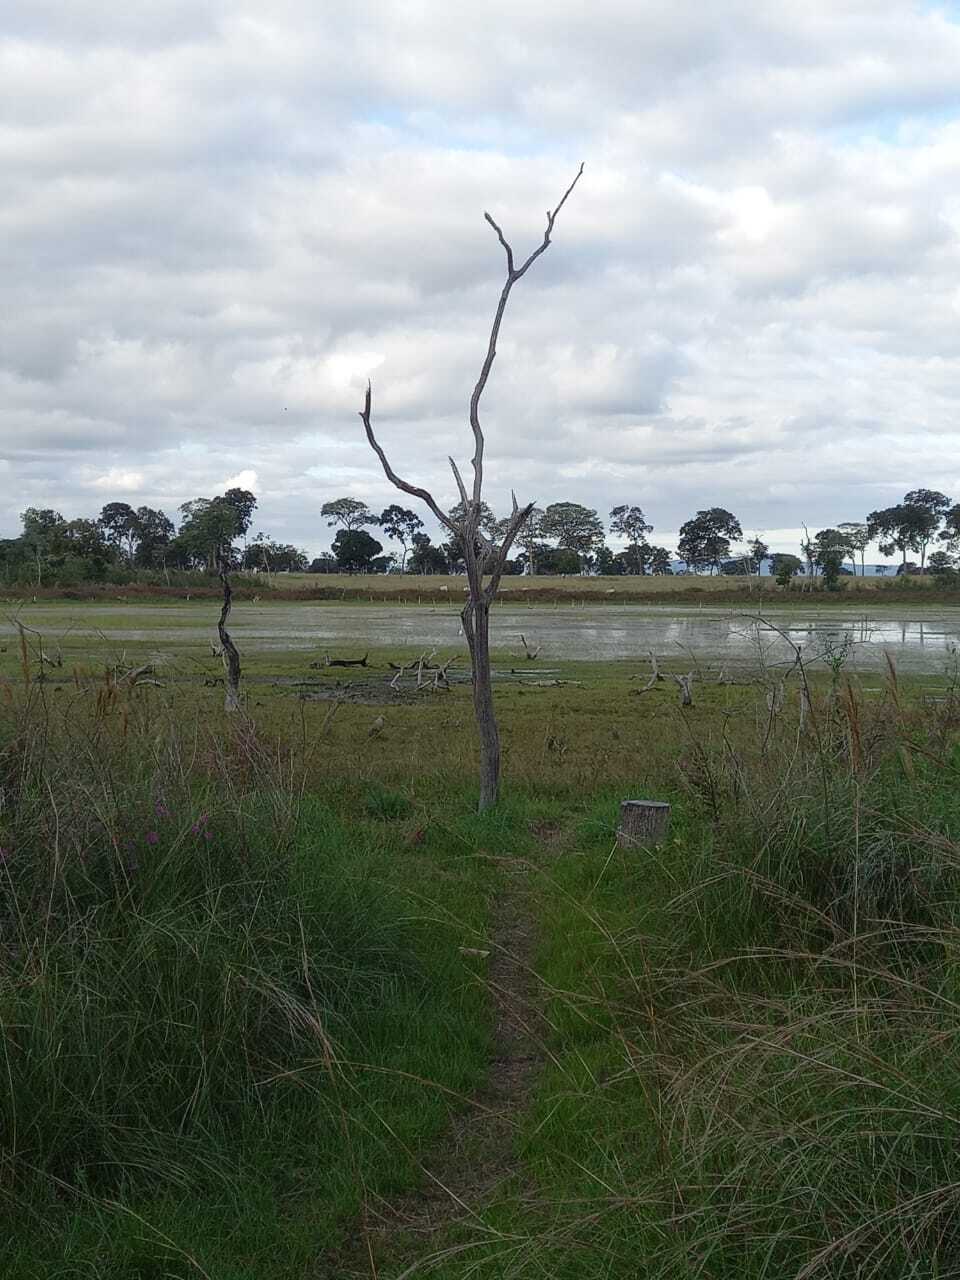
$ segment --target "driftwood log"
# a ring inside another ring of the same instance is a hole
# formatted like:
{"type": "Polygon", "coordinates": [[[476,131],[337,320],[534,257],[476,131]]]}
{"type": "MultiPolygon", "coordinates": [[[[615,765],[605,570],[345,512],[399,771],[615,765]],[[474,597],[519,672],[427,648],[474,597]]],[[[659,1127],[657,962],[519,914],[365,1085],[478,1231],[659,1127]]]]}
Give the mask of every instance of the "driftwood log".
{"type": "Polygon", "coordinates": [[[355,667],[366,667],[368,664],[368,653],[359,659],[332,658],[327,657],[321,662],[314,662],[309,665],[314,668],[324,666],[344,668],[355,667]]]}
{"type": "Polygon", "coordinates": [[[622,848],[657,845],[668,835],[671,807],[668,803],[642,800],[629,800],[621,802],[620,811],[620,821],[617,832],[617,845],[622,848]]]}

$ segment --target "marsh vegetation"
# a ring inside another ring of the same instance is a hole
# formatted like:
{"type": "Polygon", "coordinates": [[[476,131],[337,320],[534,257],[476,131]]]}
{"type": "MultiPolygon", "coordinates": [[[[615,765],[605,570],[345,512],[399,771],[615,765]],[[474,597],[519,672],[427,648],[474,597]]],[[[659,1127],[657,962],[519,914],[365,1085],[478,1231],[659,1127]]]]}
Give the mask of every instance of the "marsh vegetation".
{"type": "Polygon", "coordinates": [[[660,648],[656,683],[648,660],[586,661],[501,650],[493,657],[524,672],[497,685],[506,794],[495,810],[476,815],[476,751],[469,683],[390,685],[415,648],[372,647],[362,671],[309,665],[303,650],[250,647],[242,713],[227,717],[208,639],[203,680],[180,682],[160,665],[138,677],[158,639],[118,643],[78,633],[46,637],[53,662],[38,662],[35,635],[4,641],[0,765],[0,996],[5,1036],[0,1123],[4,1274],[269,1280],[272,1276],[607,1277],[660,1276],[946,1276],[956,1271],[956,1081],[949,1047],[957,1030],[960,702],[951,655],[920,679],[888,666],[862,675],[838,649],[809,671],[809,701],[798,672],[774,655],[725,676],[706,660],[685,710],[670,675],[689,671],[688,655],[660,648]],[[633,795],[672,803],[670,838],[655,850],[616,849],[618,802],[633,795]]]}

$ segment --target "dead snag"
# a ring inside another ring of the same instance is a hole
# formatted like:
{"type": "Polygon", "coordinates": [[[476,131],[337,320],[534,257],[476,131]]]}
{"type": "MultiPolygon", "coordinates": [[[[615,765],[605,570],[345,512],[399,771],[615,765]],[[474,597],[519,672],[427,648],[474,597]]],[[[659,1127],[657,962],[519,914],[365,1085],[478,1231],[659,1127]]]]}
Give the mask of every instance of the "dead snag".
{"type": "Polygon", "coordinates": [[[483,216],[494,231],[506,257],[506,277],[496,309],[481,370],[470,399],[469,418],[474,440],[473,481],[469,494],[454,458],[449,459],[460,498],[457,516],[442,510],[430,492],[403,479],[394,471],[372,428],[372,389],[369,383],[361,416],[368,443],[377,456],[389,481],[397,488],[423,502],[443,527],[450,531],[462,547],[468,585],[467,601],[460,615],[472,662],[474,708],[480,745],[480,812],[497,802],[500,778],[500,742],[493,697],[489,643],[489,613],[496,596],[509,550],[534,509],[533,502],[520,507],[514,494],[511,514],[498,530],[499,545],[490,540],[480,528],[482,504],[484,437],[479,418],[480,401],[493,365],[500,329],[512,288],[549,246],[556,219],[583,172],[583,164],[555,208],[547,213],[547,223],[541,244],[517,267],[512,248],[490,213],[483,216]]]}
{"type": "Polygon", "coordinates": [[[685,675],[674,675],[673,677],[679,686],[680,690],[680,703],[681,707],[693,706],[693,701],[692,688],[694,676],[694,672],[691,671],[685,675]]]}
{"type": "Polygon", "coordinates": [[[221,557],[218,562],[219,575],[223,588],[223,602],[218,623],[218,634],[221,647],[225,673],[225,690],[224,709],[228,712],[240,710],[240,685],[241,669],[239,653],[226,627],[232,606],[232,592],[229,577],[221,557]]]}
{"type": "Polygon", "coordinates": [[[524,648],[526,659],[531,661],[536,660],[540,653],[542,645],[538,645],[535,650],[531,650],[530,646],[526,640],[524,635],[521,632],[520,638],[524,648]]]}
{"type": "Polygon", "coordinates": [[[617,830],[617,846],[623,848],[642,846],[650,846],[660,843],[668,833],[671,810],[669,803],[643,800],[629,800],[621,802],[620,811],[620,823],[617,830]]]}

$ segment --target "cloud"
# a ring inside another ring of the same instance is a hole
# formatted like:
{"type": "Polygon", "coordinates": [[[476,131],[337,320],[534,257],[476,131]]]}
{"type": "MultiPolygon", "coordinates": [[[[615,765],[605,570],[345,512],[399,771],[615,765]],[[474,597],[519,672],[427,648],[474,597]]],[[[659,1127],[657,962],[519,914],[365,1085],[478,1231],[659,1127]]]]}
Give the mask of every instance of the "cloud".
{"type": "Polygon", "coordinates": [[[726,0],[707,6],[646,0],[512,4],[493,0],[471,13],[445,4],[318,6],[303,0],[204,0],[118,8],[107,0],[35,1],[17,9],[0,42],[0,262],[6,289],[0,324],[0,455],[9,465],[0,499],[0,533],[13,533],[25,505],[55,505],[74,515],[112,498],[167,507],[235,482],[257,491],[263,528],[315,550],[329,540],[318,514],[322,501],[348,491],[383,506],[394,497],[364,441],[356,414],[371,376],[376,426],[398,469],[453,500],[446,454],[469,459],[467,409],[504,277],[503,252],[481,214],[489,208],[522,255],[540,243],[546,210],[585,158],[588,170],[558,222],[552,246],[513,291],[484,405],[491,499],[502,506],[512,486],[544,502],[573,498],[601,508],[640,500],[664,537],[700,506],[728,505],[751,527],[790,528],[849,520],[919,484],[954,492],[960,471],[959,399],[960,27],[946,11],[905,1],[813,0],[801,6],[726,0]]]}
{"type": "Polygon", "coordinates": [[[223,481],[221,489],[240,488],[256,493],[260,487],[257,472],[249,468],[241,471],[223,481]]]}

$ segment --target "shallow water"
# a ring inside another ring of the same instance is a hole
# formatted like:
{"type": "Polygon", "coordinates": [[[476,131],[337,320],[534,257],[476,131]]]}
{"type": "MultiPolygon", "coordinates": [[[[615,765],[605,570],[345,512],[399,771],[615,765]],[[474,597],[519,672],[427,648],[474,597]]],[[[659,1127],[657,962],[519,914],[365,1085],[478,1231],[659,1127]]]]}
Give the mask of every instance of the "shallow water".
{"type": "MultiPolygon", "coordinates": [[[[522,655],[521,632],[532,647],[541,646],[541,660],[643,658],[651,649],[660,657],[688,655],[703,663],[756,664],[759,643],[770,662],[790,658],[789,644],[775,631],[760,627],[743,610],[675,605],[509,605],[495,605],[492,616],[492,638],[495,648],[522,655]]],[[[229,627],[242,651],[299,650],[353,655],[370,646],[410,646],[453,650],[465,647],[456,606],[237,603],[229,627]]],[[[904,671],[939,673],[950,660],[953,647],[960,644],[960,607],[882,609],[874,613],[840,607],[767,611],[766,617],[802,647],[807,659],[849,644],[848,665],[864,671],[881,667],[887,651],[904,671]]],[[[20,619],[54,640],[68,630],[73,637],[99,638],[111,644],[144,640],[161,648],[207,644],[216,638],[217,607],[213,602],[177,605],[35,605],[21,610],[20,619]]],[[[9,615],[0,619],[0,634],[11,634],[15,629],[9,615]]]]}

